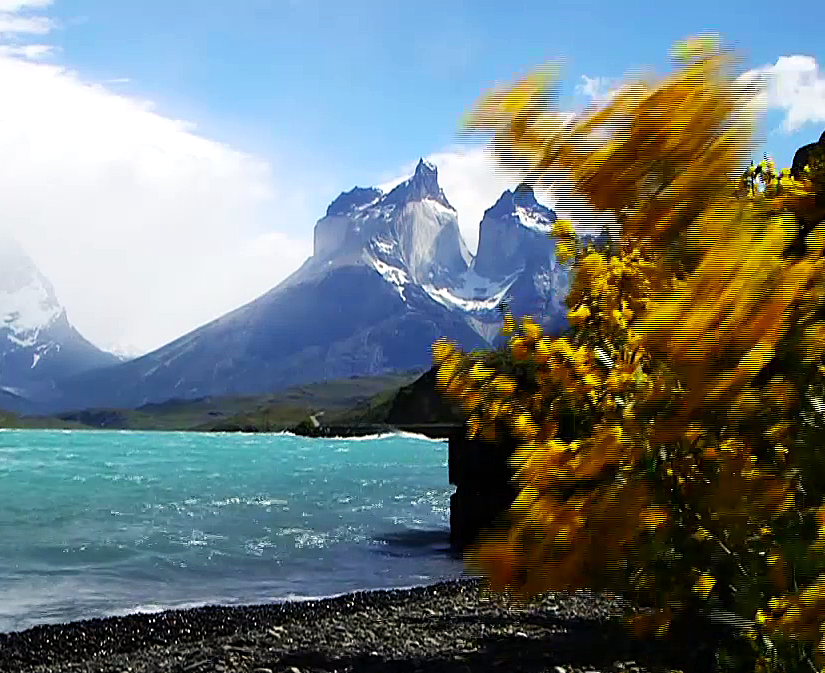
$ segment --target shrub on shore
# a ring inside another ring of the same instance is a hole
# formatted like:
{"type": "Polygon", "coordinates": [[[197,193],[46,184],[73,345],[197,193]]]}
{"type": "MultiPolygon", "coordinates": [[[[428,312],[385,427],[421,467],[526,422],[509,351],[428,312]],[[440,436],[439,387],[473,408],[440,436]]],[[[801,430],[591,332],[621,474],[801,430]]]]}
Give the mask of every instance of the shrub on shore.
{"type": "Polygon", "coordinates": [[[487,439],[509,432],[519,443],[512,460],[521,490],[509,513],[509,534],[484,536],[467,554],[467,563],[488,580],[489,588],[526,597],[546,591],[584,588],[615,591],[651,611],[630,624],[637,634],[667,634],[678,621],[716,614],[730,615],[744,646],[735,660],[751,670],[819,670],[825,668],[825,475],[821,397],[825,391],[825,186],[821,160],[813,153],[803,174],[777,171],[769,159],[746,167],[756,120],[759,83],[737,72],[735,58],[715,41],[701,37],[677,45],[675,72],[659,80],[630,80],[607,101],[570,120],[553,108],[547,68],[481,98],[466,122],[469,128],[494,133],[492,146],[504,168],[535,184],[563,171],[597,211],[613,213],[617,223],[614,242],[600,249],[582,242],[569,222],[557,220],[552,231],[559,260],[574,259],[574,273],[567,301],[569,329],[561,338],[545,338],[534,321],[504,316],[508,358],[463,353],[443,340],[433,345],[439,387],[468,413],[468,434],[487,439]]]}

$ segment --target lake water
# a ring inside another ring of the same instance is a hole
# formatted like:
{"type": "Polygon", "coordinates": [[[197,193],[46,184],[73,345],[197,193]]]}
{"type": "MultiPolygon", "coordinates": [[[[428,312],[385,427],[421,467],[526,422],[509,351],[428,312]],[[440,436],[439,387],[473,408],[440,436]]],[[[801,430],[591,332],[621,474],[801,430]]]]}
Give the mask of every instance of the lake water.
{"type": "Polygon", "coordinates": [[[462,561],[449,555],[448,442],[402,435],[352,439],[308,439],[287,435],[152,432],[4,430],[0,432],[0,632],[26,629],[32,625],[209,604],[230,605],[313,598],[367,589],[410,587],[463,576],[462,561]]]}

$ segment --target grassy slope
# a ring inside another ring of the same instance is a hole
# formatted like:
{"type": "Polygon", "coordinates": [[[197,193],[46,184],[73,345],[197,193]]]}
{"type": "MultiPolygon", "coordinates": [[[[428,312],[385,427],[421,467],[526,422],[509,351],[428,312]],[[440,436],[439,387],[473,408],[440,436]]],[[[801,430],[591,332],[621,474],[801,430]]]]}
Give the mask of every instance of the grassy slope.
{"type": "Polygon", "coordinates": [[[67,422],[60,419],[49,417],[32,417],[20,416],[16,414],[0,411],[0,428],[25,429],[82,429],[86,426],[76,422],[67,422]]]}
{"type": "Polygon", "coordinates": [[[259,401],[254,407],[250,405],[243,411],[219,420],[212,420],[199,429],[215,430],[243,428],[261,430],[275,430],[291,428],[311,414],[323,412],[322,420],[327,423],[354,408],[370,406],[376,398],[391,399],[400,387],[409,384],[420,376],[420,372],[390,374],[378,377],[355,377],[350,379],[293,387],[277,397],[259,401]]]}

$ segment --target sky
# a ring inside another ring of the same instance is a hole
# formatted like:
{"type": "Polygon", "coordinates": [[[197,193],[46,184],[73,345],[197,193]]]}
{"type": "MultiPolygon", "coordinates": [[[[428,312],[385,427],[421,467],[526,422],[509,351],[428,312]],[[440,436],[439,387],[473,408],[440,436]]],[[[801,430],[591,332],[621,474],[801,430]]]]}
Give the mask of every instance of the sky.
{"type": "MultiPolygon", "coordinates": [[[[686,3],[459,0],[400,2],[373,0],[0,0],[0,225],[18,239],[53,285],[73,324],[98,347],[134,354],[146,353],[259,296],[291,273],[312,253],[313,226],[337,194],[357,186],[389,185],[409,175],[421,156],[438,165],[440,184],[459,214],[459,226],[471,252],[476,249],[480,216],[513,181],[495,166],[481,140],[459,135],[459,119],[483,92],[550,60],[562,62],[559,107],[571,111],[607,94],[621,77],[639,71],[668,72],[670,45],[687,35],[714,32],[740,51],[745,68],[769,75],[758,152],[769,151],[780,167],[789,165],[796,147],[816,140],[825,128],[825,38],[817,27],[825,24],[825,5],[809,2],[802,11],[785,11],[775,3],[686,3]]],[[[562,214],[583,212],[574,194],[561,183],[539,198],[562,214]]]]}

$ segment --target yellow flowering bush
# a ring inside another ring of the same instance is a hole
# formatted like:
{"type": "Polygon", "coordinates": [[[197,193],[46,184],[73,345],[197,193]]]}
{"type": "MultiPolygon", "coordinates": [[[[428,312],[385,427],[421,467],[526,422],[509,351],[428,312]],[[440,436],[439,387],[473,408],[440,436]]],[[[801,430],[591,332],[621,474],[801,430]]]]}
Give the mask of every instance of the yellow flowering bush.
{"type": "Polygon", "coordinates": [[[627,82],[608,102],[568,122],[549,103],[550,76],[544,70],[481,98],[466,122],[470,128],[493,132],[493,148],[504,166],[539,184],[552,169],[564,169],[595,209],[615,215],[618,235],[610,249],[583,244],[568,221],[558,220],[549,234],[557,239],[557,257],[575,262],[567,301],[569,330],[551,339],[529,318],[504,317],[508,356],[521,369],[504,371],[479,354],[465,355],[443,340],[433,346],[440,389],[459,400],[468,415],[468,435],[490,438],[505,432],[519,443],[511,459],[520,486],[508,535],[485,535],[467,552],[467,563],[487,578],[490,589],[524,597],[550,590],[611,590],[653,611],[630,619],[635,632],[664,634],[679,614],[735,613],[754,625],[744,633],[754,644],[757,670],[789,670],[794,662],[825,671],[825,462],[822,458],[825,331],[825,190],[816,165],[797,180],[765,161],[746,167],[755,127],[755,83],[737,77],[733,55],[705,38],[678,46],[675,72],[659,80],[627,82]]]}

